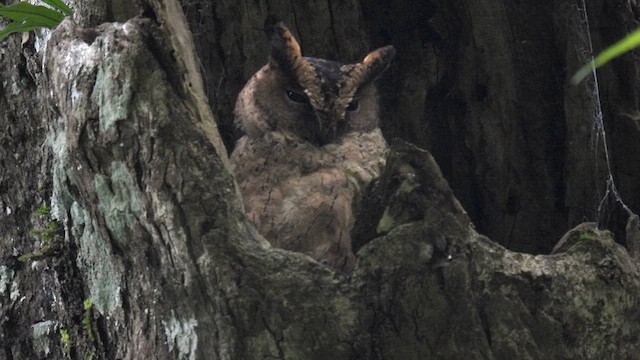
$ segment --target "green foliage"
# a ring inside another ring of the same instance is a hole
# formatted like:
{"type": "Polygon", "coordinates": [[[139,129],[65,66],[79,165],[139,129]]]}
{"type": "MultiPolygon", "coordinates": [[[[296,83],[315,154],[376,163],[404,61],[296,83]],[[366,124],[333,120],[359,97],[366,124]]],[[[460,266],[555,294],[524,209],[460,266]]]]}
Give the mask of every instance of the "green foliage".
{"type": "Polygon", "coordinates": [[[65,355],[65,357],[70,358],[71,345],[72,345],[71,337],[69,332],[66,328],[62,327],[61,329],[60,327],[60,340],[63,347],[63,351],[65,355]]]}
{"type": "Polygon", "coordinates": [[[43,229],[35,229],[30,231],[30,234],[38,238],[42,241],[43,245],[50,245],[52,240],[59,234],[59,223],[51,219],[50,208],[46,206],[40,206],[35,212],[35,214],[46,219],[45,226],[43,229]]]}
{"type": "Polygon", "coordinates": [[[579,236],[579,241],[592,241],[597,239],[594,233],[592,232],[581,232],[579,236]]]}
{"type": "Polygon", "coordinates": [[[72,11],[62,0],[41,0],[49,6],[33,5],[27,2],[22,1],[8,6],[0,4],[0,16],[12,21],[4,29],[0,30],[0,42],[8,36],[14,33],[25,32],[44,27],[48,28],[52,28],[56,26],[67,16],[72,16],[72,11]]]}
{"type": "Polygon", "coordinates": [[[44,216],[48,216],[50,213],[50,208],[46,206],[42,206],[36,210],[36,214],[39,215],[44,216]]]}
{"type": "Polygon", "coordinates": [[[44,245],[49,245],[54,238],[59,232],[59,226],[57,222],[53,221],[47,221],[44,229],[36,229],[30,231],[31,235],[38,237],[44,245]]]}
{"type": "Polygon", "coordinates": [[[60,249],[55,246],[45,246],[31,253],[25,254],[18,257],[18,260],[22,262],[35,261],[58,256],[60,253],[60,249]]]}
{"type": "Polygon", "coordinates": [[[92,315],[93,303],[91,297],[83,301],[85,312],[82,321],[83,328],[87,333],[91,341],[95,341],[95,337],[92,324],[92,315]]]}
{"type": "Polygon", "coordinates": [[[604,50],[592,61],[580,68],[571,79],[571,81],[574,85],[580,82],[591,73],[593,68],[599,68],[611,60],[639,46],[640,46],[640,29],[637,29],[618,42],[604,50]]]}
{"type": "Polygon", "coordinates": [[[93,303],[91,298],[88,298],[84,300],[83,305],[85,310],[91,311],[93,307],[93,303]]]}
{"type": "Polygon", "coordinates": [[[51,6],[55,9],[62,13],[66,16],[72,16],[73,12],[72,11],[63,1],[59,0],[41,0],[45,3],[51,6]]]}
{"type": "Polygon", "coordinates": [[[46,219],[45,226],[44,228],[31,230],[30,234],[38,238],[42,244],[41,248],[31,253],[21,255],[18,259],[20,262],[35,261],[40,260],[45,258],[58,256],[60,252],[60,226],[58,222],[51,219],[50,214],[50,207],[42,206],[36,210],[35,214],[46,219]]]}
{"type": "MultiPolygon", "coordinates": [[[[94,329],[92,323],[92,311],[94,306],[91,298],[83,300],[84,314],[81,321],[82,323],[82,327],[90,340],[95,342],[96,338],[95,337],[94,329]]],[[[63,347],[63,351],[66,358],[71,358],[71,348],[73,344],[69,331],[66,328],[62,327],[60,329],[60,335],[61,343],[63,347]]],[[[83,358],[86,360],[94,360],[98,357],[92,352],[87,352],[89,353],[84,353],[83,358]]]]}

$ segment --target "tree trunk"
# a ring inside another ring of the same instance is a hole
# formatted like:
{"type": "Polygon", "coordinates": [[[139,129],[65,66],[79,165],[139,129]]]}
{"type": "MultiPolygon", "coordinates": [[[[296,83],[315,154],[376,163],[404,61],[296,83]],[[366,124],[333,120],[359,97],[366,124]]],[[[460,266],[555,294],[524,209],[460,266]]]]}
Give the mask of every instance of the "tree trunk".
{"type": "Polygon", "coordinates": [[[607,178],[615,180],[623,200],[634,209],[638,203],[636,159],[636,62],[627,56],[601,71],[597,98],[592,83],[570,88],[566,80],[586,59],[582,52],[593,44],[597,49],[617,39],[633,25],[635,5],[592,0],[588,4],[590,36],[578,3],[560,0],[548,3],[454,1],[450,2],[234,2],[184,1],[187,24],[176,0],[154,0],[133,5],[111,0],[102,6],[76,0],[75,22],[68,18],[52,32],[29,38],[14,36],[0,44],[0,140],[0,358],[209,359],[405,359],[610,358],[633,358],[640,348],[640,275],[637,264],[611,233],[586,222],[567,232],[549,255],[530,255],[505,249],[474,229],[518,250],[548,253],[566,229],[586,219],[610,225],[616,234],[623,234],[626,212],[597,210],[607,178]],[[398,50],[397,62],[381,84],[384,126],[386,138],[401,137],[431,150],[435,155],[402,141],[393,141],[387,167],[366,198],[352,235],[359,262],[351,275],[338,274],[301,254],[270,247],[245,218],[226,155],[236,136],[231,125],[233,101],[246,79],[265,61],[267,44],[261,25],[268,12],[282,17],[298,34],[305,54],[354,61],[372,47],[393,43],[398,50]],[[612,170],[610,174],[594,122],[602,108],[612,170]]]}

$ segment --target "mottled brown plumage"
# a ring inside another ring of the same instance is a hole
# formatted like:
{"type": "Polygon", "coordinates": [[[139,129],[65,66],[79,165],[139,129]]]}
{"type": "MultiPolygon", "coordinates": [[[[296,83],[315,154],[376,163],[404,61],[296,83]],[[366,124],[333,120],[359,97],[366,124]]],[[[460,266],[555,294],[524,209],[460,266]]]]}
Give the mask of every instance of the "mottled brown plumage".
{"type": "Polygon", "coordinates": [[[384,72],[396,52],[389,46],[373,51],[360,63],[345,65],[331,61],[303,57],[297,41],[283,24],[277,24],[274,28],[270,61],[251,78],[240,94],[235,108],[236,124],[246,133],[238,142],[231,156],[231,162],[241,190],[247,215],[260,231],[274,246],[305,253],[318,261],[345,270],[351,269],[355,261],[349,233],[354,223],[353,214],[362,190],[374,179],[378,177],[384,164],[387,145],[378,127],[378,103],[372,82],[384,72]]]}

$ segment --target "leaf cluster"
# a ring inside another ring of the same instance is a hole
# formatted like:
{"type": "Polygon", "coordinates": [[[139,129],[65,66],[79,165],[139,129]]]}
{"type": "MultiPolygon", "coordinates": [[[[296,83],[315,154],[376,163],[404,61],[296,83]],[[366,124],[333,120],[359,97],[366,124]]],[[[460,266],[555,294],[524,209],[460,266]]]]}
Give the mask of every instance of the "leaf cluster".
{"type": "Polygon", "coordinates": [[[26,32],[41,28],[52,28],[56,26],[67,16],[72,16],[72,10],[61,0],[41,0],[45,3],[50,6],[34,5],[24,1],[19,2],[8,6],[0,4],[0,16],[12,21],[0,31],[0,42],[8,36],[14,33],[26,32]]]}

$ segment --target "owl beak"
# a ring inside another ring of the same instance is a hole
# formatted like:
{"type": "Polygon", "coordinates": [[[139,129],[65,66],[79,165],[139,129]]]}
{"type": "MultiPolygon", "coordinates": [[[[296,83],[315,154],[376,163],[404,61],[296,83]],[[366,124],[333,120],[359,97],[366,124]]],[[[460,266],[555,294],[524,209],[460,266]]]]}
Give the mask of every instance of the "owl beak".
{"type": "Polygon", "coordinates": [[[326,113],[322,112],[316,112],[318,122],[319,138],[319,144],[324,145],[332,142],[335,140],[336,136],[337,120],[332,116],[326,113]]]}

